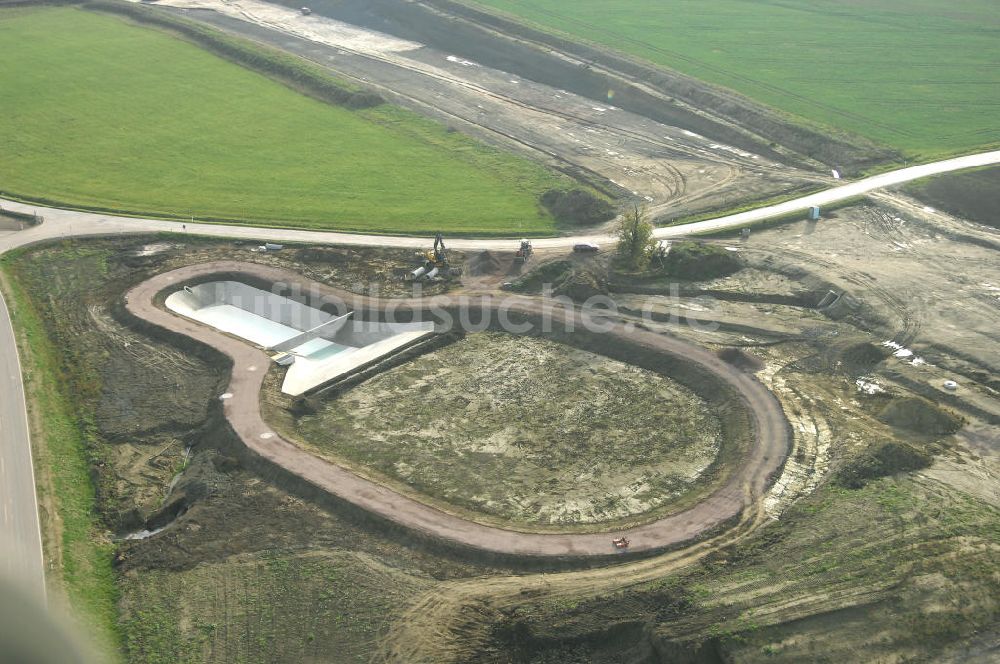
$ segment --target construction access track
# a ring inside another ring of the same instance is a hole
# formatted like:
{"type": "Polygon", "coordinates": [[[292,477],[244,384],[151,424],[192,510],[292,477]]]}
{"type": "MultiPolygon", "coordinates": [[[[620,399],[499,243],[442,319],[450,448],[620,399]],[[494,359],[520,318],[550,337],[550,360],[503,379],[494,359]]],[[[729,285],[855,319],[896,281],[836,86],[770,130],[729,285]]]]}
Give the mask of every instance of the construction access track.
{"type": "MultiPolygon", "coordinates": [[[[754,434],[752,444],[721,487],[693,507],[661,519],[620,533],[528,533],[483,525],[442,511],[405,496],[306,451],[276,434],[264,421],[260,407],[260,394],[271,359],[260,349],[214,329],[172,313],[158,304],[158,296],[181,285],[221,277],[297,285],[326,301],[350,302],[368,311],[426,309],[432,302],[424,299],[392,300],[368,298],[314,283],[286,270],[244,263],[222,261],[184,267],[152,277],[127,292],[126,305],[128,312],[148,323],[205,344],[225,354],[232,362],[227,398],[223,401],[225,417],[235,432],[251,452],[293,474],[317,488],[383,518],[427,536],[463,546],[507,556],[581,558],[615,555],[610,538],[625,535],[631,542],[629,553],[650,553],[667,549],[716,531],[737,518],[760,499],[786,458],[790,443],[789,426],[777,399],[754,377],[726,363],[704,349],[681,340],[606,319],[600,321],[602,329],[652,351],[666,353],[696,364],[739,394],[749,412],[754,434]]],[[[500,304],[507,312],[533,317],[549,314],[559,323],[583,326],[595,321],[578,308],[531,297],[510,295],[500,304]]],[[[471,297],[470,306],[494,306],[471,297]]]]}

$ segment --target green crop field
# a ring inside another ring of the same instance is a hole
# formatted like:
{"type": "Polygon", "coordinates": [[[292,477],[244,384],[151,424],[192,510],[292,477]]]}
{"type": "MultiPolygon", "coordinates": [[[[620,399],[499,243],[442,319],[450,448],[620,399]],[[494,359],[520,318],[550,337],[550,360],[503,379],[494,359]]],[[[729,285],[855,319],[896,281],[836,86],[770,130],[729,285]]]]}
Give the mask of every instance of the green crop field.
{"type": "Polygon", "coordinates": [[[538,198],[546,189],[568,185],[568,181],[527,160],[483,145],[389,104],[358,112],[322,103],[165,33],[132,25],[116,17],[70,8],[0,11],[0,95],[0,190],[10,195],[80,206],[169,216],[240,219],[271,225],[397,233],[446,231],[489,234],[542,234],[554,231],[555,221],[539,206],[538,198]]]}
{"type": "Polygon", "coordinates": [[[605,45],[738,92],[805,120],[860,135],[918,158],[929,158],[997,143],[1000,138],[1000,17],[996,0],[864,0],[476,0],[482,4],[522,18],[531,23],[605,45]]]}

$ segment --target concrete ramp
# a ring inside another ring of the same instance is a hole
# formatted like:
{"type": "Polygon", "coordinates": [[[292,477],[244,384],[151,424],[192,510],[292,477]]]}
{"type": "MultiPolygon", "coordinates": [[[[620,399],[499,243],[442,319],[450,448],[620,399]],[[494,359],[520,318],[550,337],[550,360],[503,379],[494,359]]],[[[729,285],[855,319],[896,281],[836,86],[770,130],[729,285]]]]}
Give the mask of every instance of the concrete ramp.
{"type": "Polygon", "coordinates": [[[434,325],[430,322],[393,323],[351,320],[353,312],[340,316],[335,316],[297,301],[235,281],[217,281],[184,288],[166,297],[165,306],[172,311],[276,353],[281,357],[291,354],[295,359],[288,367],[282,387],[284,393],[297,396],[368,365],[434,333],[434,325]]]}
{"type": "Polygon", "coordinates": [[[334,335],[346,323],[346,319],[354,313],[349,311],[349,313],[320,324],[309,330],[271,347],[270,350],[277,352],[290,352],[299,347],[313,340],[321,338],[328,339],[334,335]]]}
{"type": "Polygon", "coordinates": [[[291,396],[298,396],[315,388],[352,373],[372,363],[397,352],[434,333],[432,323],[429,328],[403,332],[382,340],[360,348],[351,348],[324,360],[317,360],[301,356],[289,369],[282,386],[282,391],[291,396]]]}

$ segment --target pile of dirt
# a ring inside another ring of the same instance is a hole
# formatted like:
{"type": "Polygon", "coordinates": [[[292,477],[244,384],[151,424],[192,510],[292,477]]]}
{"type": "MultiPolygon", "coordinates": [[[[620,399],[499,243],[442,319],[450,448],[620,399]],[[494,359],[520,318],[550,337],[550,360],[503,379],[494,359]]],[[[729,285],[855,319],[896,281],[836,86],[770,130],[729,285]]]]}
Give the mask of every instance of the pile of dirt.
{"type": "Polygon", "coordinates": [[[789,365],[797,370],[812,373],[835,374],[844,375],[853,379],[858,377],[871,375],[885,358],[889,356],[889,352],[884,348],[867,341],[858,341],[854,339],[834,340],[814,340],[812,346],[815,352],[811,355],[799,358],[789,365]]]}
{"type": "Polygon", "coordinates": [[[890,354],[886,349],[869,342],[860,342],[844,348],[839,355],[839,368],[844,372],[852,376],[862,375],[870,372],[890,354]]]}
{"type": "Polygon", "coordinates": [[[13,231],[18,231],[38,223],[38,219],[32,215],[22,214],[10,211],[4,211],[0,210],[0,230],[13,231]]]}
{"type": "Polygon", "coordinates": [[[611,204],[587,191],[579,189],[567,190],[569,191],[552,190],[546,191],[541,198],[541,202],[559,222],[583,226],[593,225],[611,220],[615,217],[615,210],[611,204]]]}
{"type": "Polygon", "coordinates": [[[745,352],[738,348],[731,347],[723,349],[718,352],[718,356],[725,362],[750,373],[755,373],[764,368],[764,363],[759,359],[745,352]]]}
{"type": "Polygon", "coordinates": [[[889,425],[910,431],[930,435],[944,435],[951,434],[959,430],[964,422],[960,417],[935,405],[928,400],[916,397],[901,397],[891,399],[879,414],[879,420],[889,425]]]}
{"type": "Polygon", "coordinates": [[[608,295],[607,285],[589,270],[575,269],[561,275],[563,277],[553,284],[553,295],[558,296],[565,296],[575,301],[583,302],[594,296],[608,295]]]}
{"type": "Polygon", "coordinates": [[[929,467],[932,461],[931,455],[909,444],[893,442],[883,444],[873,451],[859,457],[841,467],[837,475],[837,481],[842,485],[849,488],[861,488],[870,480],[929,467]]]}
{"type": "Polygon", "coordinates": [[[500,273],[503,268],[501,261],[493,254],[489,250],[485,250],[470,259],[467,263],[465,269],[465,273],[471,276],[492,275],[500,273]]]}
{"type": "Polygon", "coordinates": [[[1000,392],[1000,377],[983,371],[974,370],[969,372],[969,377],[979,383],[996,392],[1000,392]]]}
{"type": "Polygon", "coordinates": [[[560,260],[541,264],[522,276],[512,283],[511,290],[528,293],[536,293],[541,291],[546,284],[555,284],[566,278],[567,273],[573,270],[573,262],[566,260],[560,260]]]}
{"type": "Polygon", "coordinates": [[[703,281],[725,277],[733,274],[743,268],[743,262],[736,252],[729,251],[721,246],[690,241],[684,241],[673,244],[663,264],[664,273],[674,277],[691,281],[703,281]]]}

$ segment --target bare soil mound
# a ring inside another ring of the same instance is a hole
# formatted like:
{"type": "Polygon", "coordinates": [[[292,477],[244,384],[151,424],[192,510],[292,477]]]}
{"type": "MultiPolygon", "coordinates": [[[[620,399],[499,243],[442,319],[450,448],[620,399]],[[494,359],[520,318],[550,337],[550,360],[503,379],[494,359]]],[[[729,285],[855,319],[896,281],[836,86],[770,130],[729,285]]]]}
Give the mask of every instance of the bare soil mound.
{"type": "Polygon", "coordinates": [[[872,373],[889,354],[888,350],[870,342],[853,340],[832,341],[825,340],[813,345],[816,352],[813,355],[796,360],[792,365],[799,370],[814,373],[833,373],[855,378],[872,373]]]}
{"type": "Polygon", "coordinates": [[[502,262],[493,254],[488,249],[470,259],[466,266],[466,273],[472,276],[491,275],[498,274],[503,270],[502,262]]]}
{"type": "Polygon", "coordinates": [[[849,488],[861,488],[870,480],[929,467],[933,458],[925,452],[909,444],[889,442],[843,466],[838,473],[838,482],[849,488]]]}
{"type": "Polygon", "coordinates": [[[880,412],[879,419],[883,422],[892,426],[914,432],[932,435],[944,435],[956,432],[963,424],[962,419],[958,416],[936,406],[928,400],[915,397],[893,398],[880,412]]]}
{"type": "Polygon", "coordinates": [[[596,224],[611,220],[615,217],[615,209],[610,203],[597,197],[591,193],[580,189],[574,189],[568,191],[550,190],[544,193],[541,198],[541,202],[559,222],[583,226],[596,224]]]}
{"type": "Polygon", "coordinates": [[[554,284],[565,279],[567,275],[573,268],[573,263],[568,260],[559,260],[538,265],[512,283],[512,289],[519,292],[532,293],[540,292],[546,284],[554,284]]]}
{"type": "Polygon", "coordinates": [[[717,245],[701,243],[692,241],[684,241],[674,244],[664,262],[664,270],[668,275],[681,279],[693,281],[701,281],[725,277],[735,273],[743,268],[743,263],[737,254],[717,245]]]}
{"type": "Polygon", "coordinates": [[[604,283],[588,270],[581,270],[576,269],[564,274],[562,278],[554,284],[554,296],[565,296],[575,301],[582,302],[596,296],[607,295],[608,291],[604,283]]]}
{"type": "Polygon", "coordinates": [[[844,348],[839,357],[841,371],[851,375],[860,375],[869,372],[890,354],[884,349],[869,342],[861,342],[844,348]]]}

